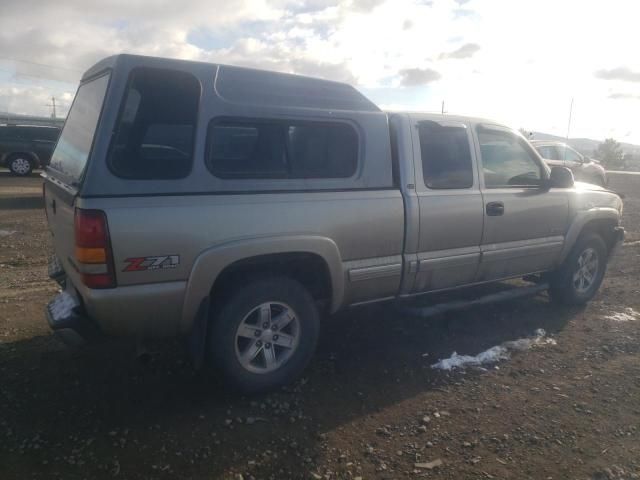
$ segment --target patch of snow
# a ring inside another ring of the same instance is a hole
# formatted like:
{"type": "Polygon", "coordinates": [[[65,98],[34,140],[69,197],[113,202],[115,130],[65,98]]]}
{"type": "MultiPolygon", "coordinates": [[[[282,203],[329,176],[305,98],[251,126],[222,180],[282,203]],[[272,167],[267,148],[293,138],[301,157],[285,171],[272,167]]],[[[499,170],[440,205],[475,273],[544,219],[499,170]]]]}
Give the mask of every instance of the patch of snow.
{"type": "Polygon", "coordinates": [[[482,352],[475,356],[463,355],[458,355],[456,351],[448,358],[440,360],[431,366],[431,368],[445,370],[449,371],[455,368],[478,367],[488,364],[496,363],[502,360],[506,360],[510,358],[510,351],[522,351],[527,350],[535,346],[550,345],[555,345],[556,341],[554,339],[547,337],[544,329],[536,329],[534,336],[505,342],[500,345],[492,347],[482,352]]]}
{"type": "Polygon", "coordinates": [[[10,236],[11,235],[15,233],[16,233],[16,231],[10,230],[6,230],[0,229],[0,237],[10,236]]]}
{"type": "Polygon", "coordinates": [[[71,314],[72,310],[77,304],[76,300],[74,299],[72,295],[67,292],[62,292],[56,296],[49,306],[50,312],[54,319],[61,319],[67,317],[71,314]]]}
{"type": "Polygon", "coordinates": [[[620,322],[634,321],[640,319],[640,312],[635,311],[633,308],[628,307],[622,312],[616,312],[612,314],[604,317],[607,319],[620,322]]]}

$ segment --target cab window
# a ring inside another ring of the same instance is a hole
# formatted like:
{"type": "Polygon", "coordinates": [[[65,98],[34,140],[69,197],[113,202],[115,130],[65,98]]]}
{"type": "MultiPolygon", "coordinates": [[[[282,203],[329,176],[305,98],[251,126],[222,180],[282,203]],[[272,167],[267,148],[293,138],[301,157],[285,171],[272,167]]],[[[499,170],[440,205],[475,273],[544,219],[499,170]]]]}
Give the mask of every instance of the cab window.
{"type": "Polygon", "coordinates": [[[420,146],[424,180],[426,186],[431,189],[453,189],[470,188],[473,184],[473,171],[467,129],[463,126],[445,126],[433,121],[423,121],[418,124],[420,146]]]}
{"type": "Polygon", "coordinates": [[[536,160],[525,140],[509,132],[478,127],[478,137],[481,151],[484,182],[486,188],[524,187],[539,186],[542,178],[542,167],[536,160]]]}
{"type": "Polygon", "coordinates": [[[544,145],[542,146],[537,146],[536,148],[540,154],[542,158],[550,160],[561,160],[563,159],[561,155],[556,146],[550,145],[544,145]]]}
{"type": "Polygon", "coordinates": [[[582,162],[582,158],[580,154],[572,149],[568,147],[564,147],[563,149],[562,147],[563,153],[563,158],[565,161],[572,162],[580,163],[582,162]]]}

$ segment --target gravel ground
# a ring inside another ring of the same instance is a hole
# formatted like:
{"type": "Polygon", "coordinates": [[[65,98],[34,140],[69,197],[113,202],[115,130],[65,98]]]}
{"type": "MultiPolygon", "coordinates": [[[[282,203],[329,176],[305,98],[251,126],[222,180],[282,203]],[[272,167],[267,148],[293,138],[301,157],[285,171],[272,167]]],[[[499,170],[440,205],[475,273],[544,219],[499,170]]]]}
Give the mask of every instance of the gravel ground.
{"type": "Polygon", "coordinates": [[[551,305],[545,295],[422,319],[399,313],[389,305],[352,309],[325,320],[319,351],[303,379],[291,387],[269,395],[244,397],[228,392],[218,378],[193,372],[180,342],[156,343],[144,362],[136,359],[135,346],[127,341],[111,341],[72,353],[50,335],[42,310],[57,288],[45,275],[49,238],[40,199],[41,181],[36,175],[22,180],[0,171],[0,479],[174,479],[262,479],[273,478],[344,479],[403,478],[458,479],[640,479],[640,327],[640,257],[640,176],[611,175],[612,188],[626,195],[624,224],[628,232],[627,244],[613,260],[598,297],[584,309],[564,309],[551,305]],[[448,372],[431,369],[432,364],[455,353],[473,355],[506,341],[530,336],[542,327],[556,344],[543,343],[492,366],[448,372]]]}

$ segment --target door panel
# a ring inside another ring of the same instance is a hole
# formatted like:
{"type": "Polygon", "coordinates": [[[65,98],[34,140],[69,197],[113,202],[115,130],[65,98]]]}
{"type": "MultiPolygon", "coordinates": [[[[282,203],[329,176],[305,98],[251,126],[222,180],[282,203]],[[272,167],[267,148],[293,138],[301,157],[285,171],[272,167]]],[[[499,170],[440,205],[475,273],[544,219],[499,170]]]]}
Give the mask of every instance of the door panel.
{"type": "Polygon", "coordinates": [[[561,251],[568,217],[568,199],[565,191],[543,191],[536,189],[519,189],[515,191],[510,189],[483,190],[483,196],[485,204],[498,201],[504,203],[504,213],[500,216],[492,216],[485,214],[484,230],[481,248],[482,252],[482,260],[478,275],[478,281],[485,281],[547,270],[553,266],[561,251]]]}
{"type": "Polygon", "coordinates": [[[506,129],[479,127],[477,132],[482,168],[482,193],[484,205],[484,224],[481,245],[482,258],[476,281],[494,280],[548,270],[555,265],[563,245],[569,210],[567,192],[562,190],[548,190],[539,187],[547,173],[529,145],[519,136],[506,129]]]}
{"type": "Polygon", "coordinates": [[[419,292],[456,286],[474,282],[480,257],[480,243],[482,231],[482,201],[479,190],[466,192],[453,192],[442,194],[427,192],[418,193],[420,208],[420,234],[418,258],[418,269],[414,288],[414,292],[419,292]]]}
{"type": "Polygon", "coordinates": [[[483,210],[482,199],[478,184],[477,171],[473,165],[474,152],[468,126],[460,122],[424,120],[417,116],[414,143],[416,175],[416,188],[419,204],[420,227],[419,231],[417,272],[413,288],[414,293],[447,288],[472,283],[475,279],[480,258],[480,245],[483,223],[483,210]]]}

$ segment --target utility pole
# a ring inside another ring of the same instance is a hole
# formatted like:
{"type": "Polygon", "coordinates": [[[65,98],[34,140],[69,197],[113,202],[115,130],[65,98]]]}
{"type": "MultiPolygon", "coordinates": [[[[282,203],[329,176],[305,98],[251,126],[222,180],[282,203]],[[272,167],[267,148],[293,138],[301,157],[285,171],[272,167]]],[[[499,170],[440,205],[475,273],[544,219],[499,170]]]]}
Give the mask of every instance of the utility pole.
{"type": "Polygon", "coordinates": [[[57,118],[56,113],[56,101],[55,96],[53,96],[51,97],[52,103],[50,104],[45,105],[52,108],[51,118],[53,119],[55,119],[57,118]]]}
{"type": "Polygon", "coordinates": [[[566,140],[568,141],[569,139],[570,129],[572,117],[572,112],[573,102],[574,100],[572,96],[571,100],[569,114],[567,131],[566,140]]]}
{"type": "Polygon", "coordinates": [[[441,114],[445,115],[444,114],[446,113],[445,108],[445,102],[446,101],[442,100],[441,109],[441,114]]]}

